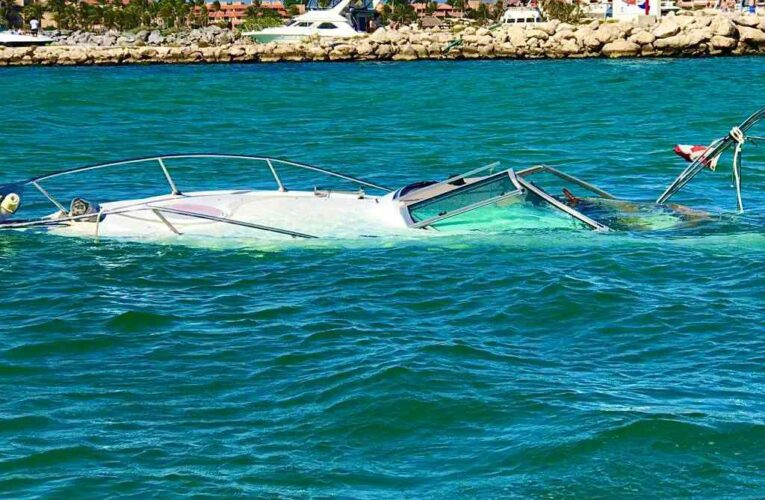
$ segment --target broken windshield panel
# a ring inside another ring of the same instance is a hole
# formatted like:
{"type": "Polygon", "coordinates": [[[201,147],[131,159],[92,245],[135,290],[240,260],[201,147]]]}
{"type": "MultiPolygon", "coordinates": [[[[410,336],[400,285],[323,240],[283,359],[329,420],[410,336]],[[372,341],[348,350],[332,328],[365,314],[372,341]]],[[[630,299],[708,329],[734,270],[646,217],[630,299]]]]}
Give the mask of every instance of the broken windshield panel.
{"type": "Polygon", "coordinates": [[[456,215],[470,210],[479,208],[510,194],[521,194],[511,179],[509,173],[506,171],[498,174],[480,179],[466,179],[465,184],[422,201],[417,202],[409,206],[409,213],[415,224],[431,221],[435,223],[452,215],[456,215]]]}

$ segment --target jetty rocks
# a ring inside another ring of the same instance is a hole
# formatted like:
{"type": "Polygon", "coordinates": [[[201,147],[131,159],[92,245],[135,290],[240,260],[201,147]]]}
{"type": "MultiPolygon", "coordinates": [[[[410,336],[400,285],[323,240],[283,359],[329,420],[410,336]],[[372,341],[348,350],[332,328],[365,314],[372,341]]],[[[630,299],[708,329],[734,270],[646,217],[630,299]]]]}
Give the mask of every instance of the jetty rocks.
{"type": "Polygon", "coordinates": [[[564,58],[683,57],[765,54],[765,16],[698,12],[665,15],[658,23],[648,25],[598,20],[576,25],[555,21],[524,25],[505,25],[494,29],[470,27],[446,29],[422,29],[405,26],[395,30],[380,28],[372,34],[348,40],[313,39],[300,43],[278,43],[258,44],[234,32],[218,28],[207,28],[164,36],[159,31],[128,34],[113,32],[100,35],[77,33],[58,35],[56,44],[40,47],[0,48],[0,66],[49,65],[101,65],[187,63],[342,61],[491,59],[495,58],[518,59],[564,58]]]}

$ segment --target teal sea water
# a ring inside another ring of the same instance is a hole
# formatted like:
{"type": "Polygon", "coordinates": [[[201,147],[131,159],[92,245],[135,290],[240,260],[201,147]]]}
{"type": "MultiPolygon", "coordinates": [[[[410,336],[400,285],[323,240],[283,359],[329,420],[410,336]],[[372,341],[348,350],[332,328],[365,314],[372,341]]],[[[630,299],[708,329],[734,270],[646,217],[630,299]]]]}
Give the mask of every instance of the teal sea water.
{"type": "MultiPolygon", "coordinates": [[[[601,235],[565,229],[399,241],[388,239],[268,248],[158,245],[59,238],[40,234],[0,233],[0,495],[10,497],[166,497],[183,495],[269,497],[761,497],[765,495],[765,235],[765,150],[748,146],[744,169],[748,214],[685,230],[601,235]]],[[[697,60],[316,64],[94,68],[0,69],[0,183],[85,163],[167,152],[220,151],[280,156],[325,166],[394,186],[462,171],[496,160],[517,168],[544,162],[593,181],[618,195],[650,201],[684,166],[670,151],[675,143],[703,143],[720,136],[765,102],[765,59],[733,58],[697,60]]],[[[727,162],[678,199],[717,212],[734,208],[727,162]]],[[[119,183],[103,187],[104,199],[126,188],[119,183]]],[[[215,166],[203,172],[210,184],[221,183],[215,166]]]]}

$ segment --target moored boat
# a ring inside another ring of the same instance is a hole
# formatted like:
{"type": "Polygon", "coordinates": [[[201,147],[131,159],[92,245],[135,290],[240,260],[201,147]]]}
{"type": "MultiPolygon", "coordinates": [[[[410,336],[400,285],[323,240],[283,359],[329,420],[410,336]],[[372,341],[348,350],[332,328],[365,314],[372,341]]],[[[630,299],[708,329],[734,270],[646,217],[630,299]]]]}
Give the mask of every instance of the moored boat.
{"type": "Polygon", "coordinates": [[[507,8],[499,21],[504,24],[528,24],[543,22],[543,16],[538,8],[529,6],[513,6],[507,8]]]}
{"type": "Polygon", "coordinates": [[[351,23],[351,20],[343,15],[344,11],[348,8],[351,0],[342,0],[334,8],[322,10],[311,10],[295,17],[285,26],[266,28],[261,30],[245,32],[243,36],[248,36],[261,43],[278,42],[297,43],[311,37],[328,38],[354,38],[364,34],[356,30],[351,23]]]}
{"type": "Polygon", "coordinates": [[[8,46],[12,47],[21,46],[37,46],[49,44],[53,42],[52,38],[42,35],[23,34],[19,32],[15,31],[2,30],[0,27],[0,46],[8,46]]]}

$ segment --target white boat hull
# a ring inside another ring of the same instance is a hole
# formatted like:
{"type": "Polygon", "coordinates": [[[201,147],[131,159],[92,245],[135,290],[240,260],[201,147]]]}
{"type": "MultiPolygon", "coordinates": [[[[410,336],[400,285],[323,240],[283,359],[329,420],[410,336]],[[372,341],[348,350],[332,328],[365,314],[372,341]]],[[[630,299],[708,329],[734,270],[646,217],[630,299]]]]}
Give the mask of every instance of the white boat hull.
{"type": "Polygon", "coordinates": [[[38,36],[26,35],[4,32],[0,32],[0,46],[25,46],[46,45],[52,43],[54,39],[44,36],[38,36]]]}
{"type": "Polygon", "coordinates": [[[294,18],[287,26],[273,27],[267,28],[257,31],[246,32],[242,35],[250,37],[259,43],[268,43],[272,42],[283,43],[297,43],[309,38],[332,39],[344,39],[357,37],[362,35],[353,28],[349,21],[342,14],[349,4],[351,0],[343,0],[330,10],[311,10],[294,18]]]}
{"type": "Polygon", "coordinates": [[[174,196],[170,195],[145,199],[106,203],[99,208],[108,214],[100,220],[76,221],[53,227],[50,232],[60,235],[152,239],[174,238],[182,235],[223,238],[230,237],[271,240],[292,239],[289,234],[172,213],[155,209],[166,209],[214,217],[322,238],[349,238],[398,234],[409,231],[397,203],[390,196],[374,197],[348,193],[281,192],[277,191],[211,191],[174,196]]]}
{"type": "Polygon", "coordinates": [[[257,42],[262,43],[268,43],[272,42],[281,43],[299,43],[313,38],[330,39],[347,39],[362,36],[362,34],[357,32],[342,34],[335,34],[331,36],[321,34],[314,31],[312,32],[284,33],[275,33],[257,32],[245,33],[245,35],[250,37],[257,42]]]}

